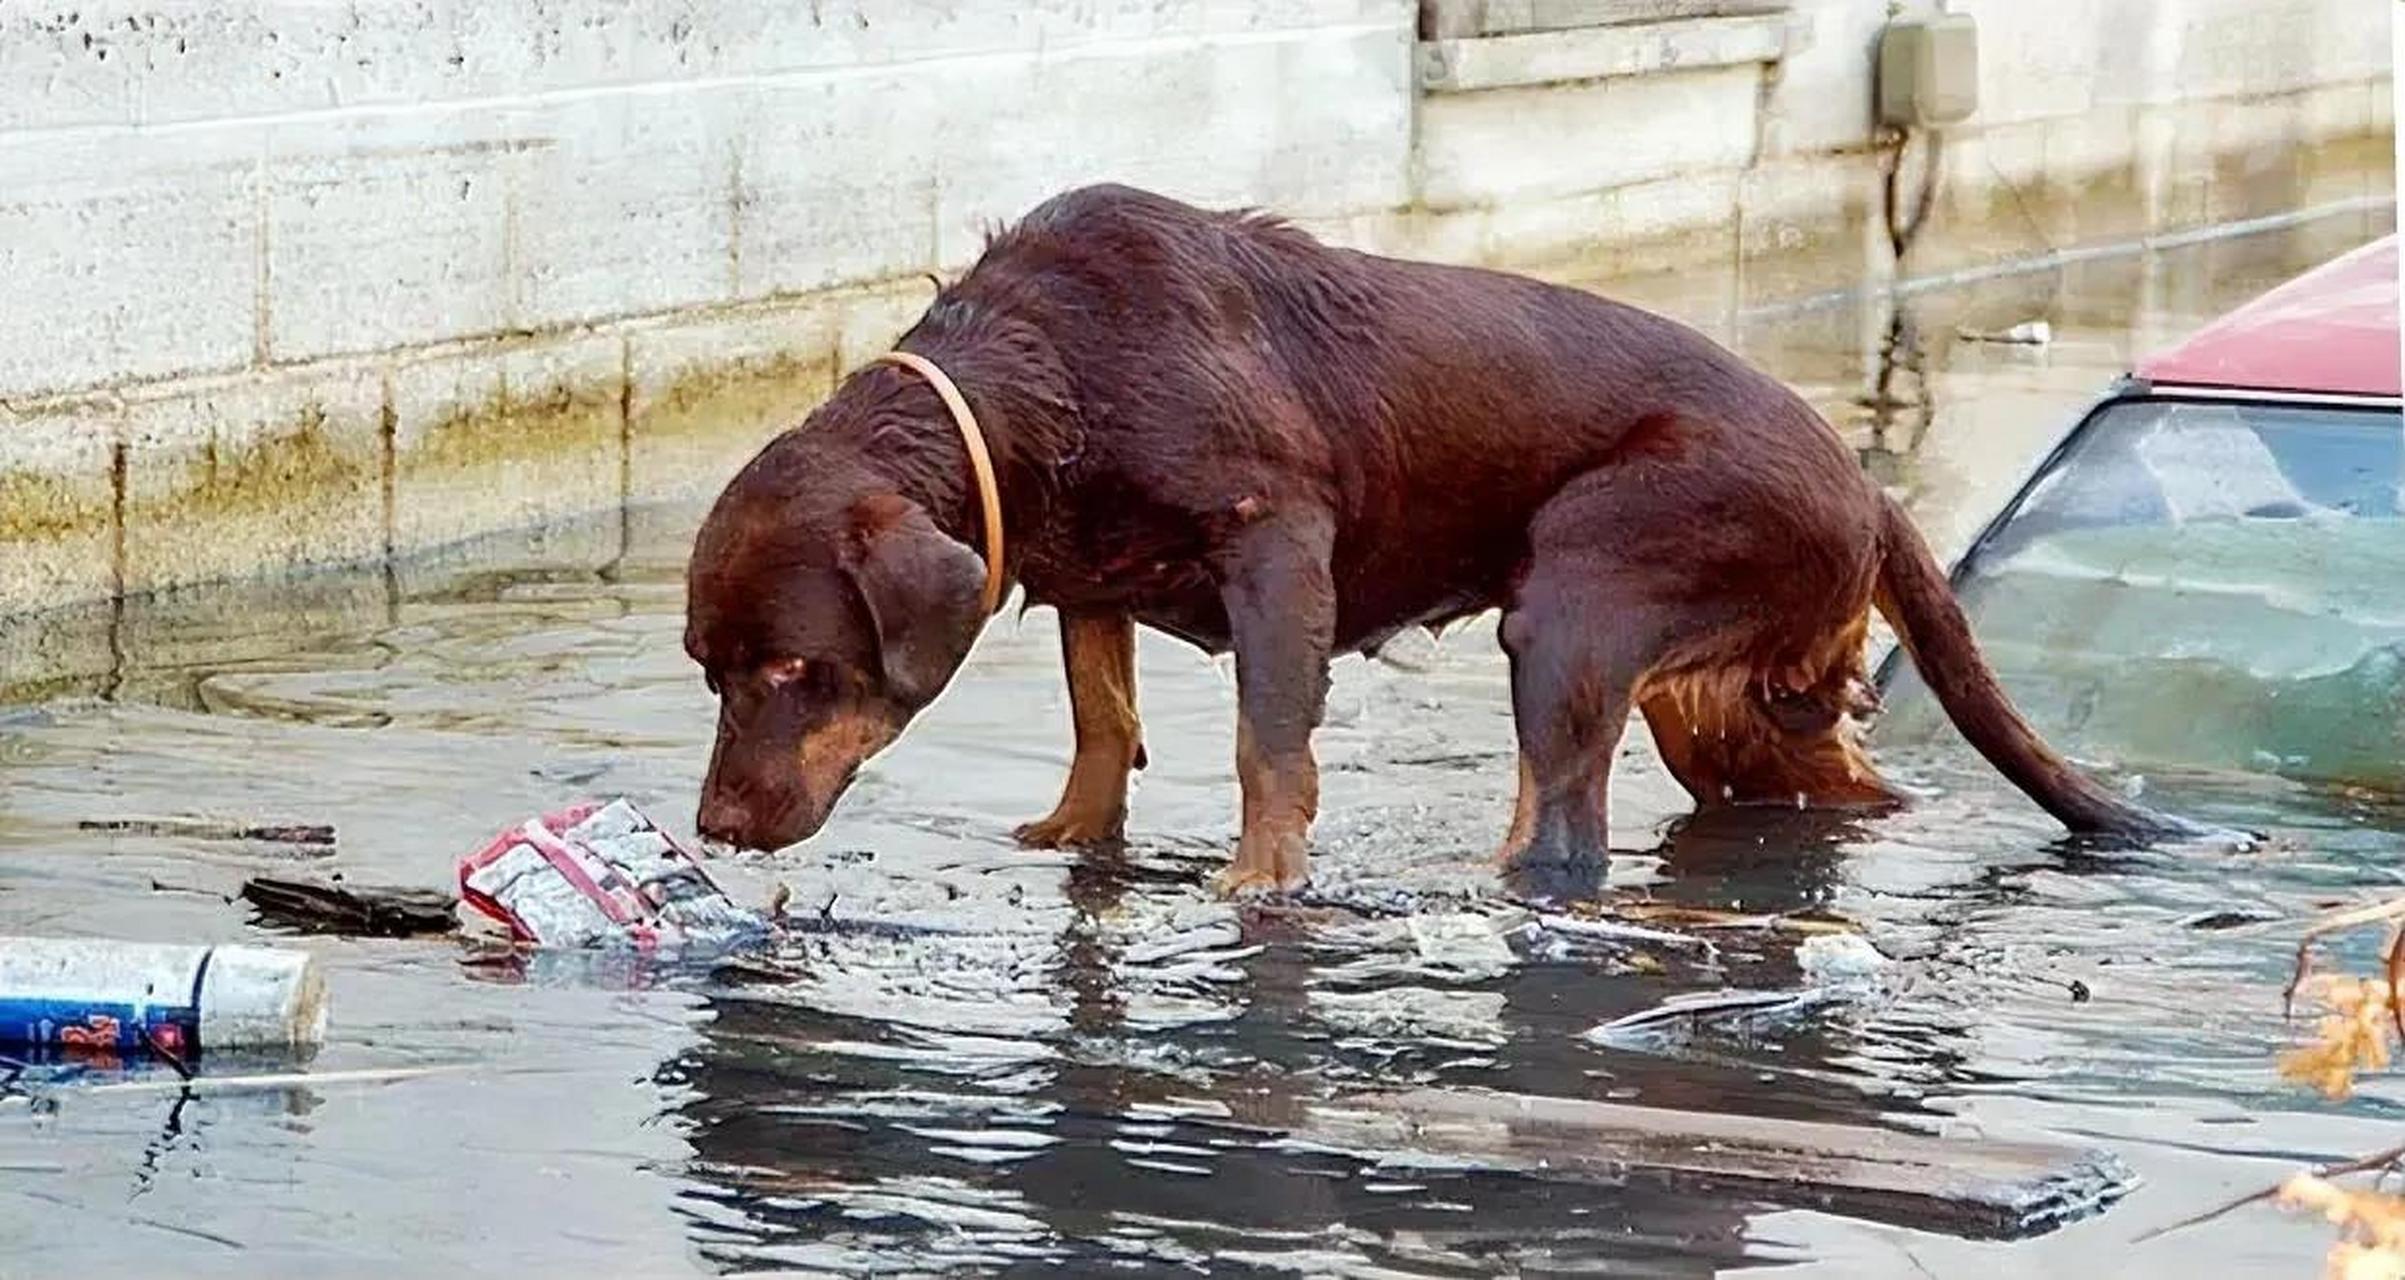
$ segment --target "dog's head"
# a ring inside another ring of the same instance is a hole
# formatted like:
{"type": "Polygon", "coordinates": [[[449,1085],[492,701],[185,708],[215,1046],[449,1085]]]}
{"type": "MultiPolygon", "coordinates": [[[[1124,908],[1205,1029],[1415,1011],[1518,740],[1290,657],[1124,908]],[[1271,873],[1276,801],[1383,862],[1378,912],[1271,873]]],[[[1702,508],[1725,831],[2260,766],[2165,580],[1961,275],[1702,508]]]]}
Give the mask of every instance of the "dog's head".
{"type": "Polygon", "coordinates": [[[732,481],[702,525],[689,567],[686,648],[720,701],[717,735],[699,808],[698,828],[705,838],[763,851],[797,843],[818,831],[864,761],[894,740],[912,716],[936,697],[969,652],[984,619],[980,605],[986,565],[972,549],[942,532],[923,509],[859,466],[814,454],[802,431],[774,442],[732,481]]]}

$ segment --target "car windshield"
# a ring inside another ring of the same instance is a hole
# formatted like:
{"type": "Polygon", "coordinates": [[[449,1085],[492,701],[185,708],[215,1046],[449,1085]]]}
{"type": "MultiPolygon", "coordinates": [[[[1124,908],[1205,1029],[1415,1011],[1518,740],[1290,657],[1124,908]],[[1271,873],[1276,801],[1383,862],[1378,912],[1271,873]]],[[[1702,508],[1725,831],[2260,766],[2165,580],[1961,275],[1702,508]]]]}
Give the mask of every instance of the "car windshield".
{"type": "MultiPolygon", "coordinates": [[[[1975,545],[1956,581],[1976,634],[2012,696],[2039,731],[2068,753],[2098,763],[2250,770],[2329,784],[2405,789],[2405,427],[2396,409],[2146,398],[2107,403],[2046,465],[2020,502],[1975,545]]],[[[1902,663],[1890,686],[1882,741],[1910,742],[1943,732],[1942,714],[1902,663]]]]}

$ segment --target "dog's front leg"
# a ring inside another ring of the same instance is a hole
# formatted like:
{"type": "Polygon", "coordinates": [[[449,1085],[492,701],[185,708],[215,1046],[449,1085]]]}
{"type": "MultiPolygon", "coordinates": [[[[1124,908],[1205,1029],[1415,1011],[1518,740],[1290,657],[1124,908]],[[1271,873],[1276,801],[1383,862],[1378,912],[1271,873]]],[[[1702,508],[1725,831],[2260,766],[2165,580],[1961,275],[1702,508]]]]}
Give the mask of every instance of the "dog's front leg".
{"type": "Polygon", "coordinates": [[[1068,680],[1075,739],[1072,765],[1059,802],[1048,817],[1020,826],[1015,834],[1022,843],[1038,847],[1073,846],[1111,841],[1122,835],[1130,771],[1144,766],[1144,753],[1135,701],[1134,666],[1134,621],[1124,614],[1066,613],[1061,620],[1062,657],[1068,680]]]}
{"type": "Polygon", "coordinates": [[[1242,827],[1237,856],[1218,882],[1228,895],[1293,890],[1306,882],[1308,835],[1318,804],[1318,775],[1310,740],[1324,710],[1336,608],[1329,561],[1334,521],[1323,511],[1284,511],[1263,517],[1236,534],[1221,559],[1221,591],[1236,657],[1239,703],[1236,764],[1242,795],[1242,827]]]}

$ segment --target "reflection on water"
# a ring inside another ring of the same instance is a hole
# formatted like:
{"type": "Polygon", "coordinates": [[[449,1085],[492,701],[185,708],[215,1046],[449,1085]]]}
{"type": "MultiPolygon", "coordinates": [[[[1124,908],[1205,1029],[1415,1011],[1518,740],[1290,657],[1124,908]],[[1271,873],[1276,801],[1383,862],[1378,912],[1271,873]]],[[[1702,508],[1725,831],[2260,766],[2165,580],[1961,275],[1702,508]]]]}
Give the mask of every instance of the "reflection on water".
{"type": "MultiPolygon", "coordinates": [[[[2252,776],[2144,781],[2165,806],[2280,837],[2264,854],[2085,857],[1974,761],[1945,743],[1890,756],[1927,800],[1890,818],[1772,812],[1694,817],[1640,741],[1620,769],[1607,899],[1843,921],[1894,961],[1875,991],[1774,1022],[1713,1024],[1612,1048],[1581,1033],[1684,992],[1798,987],[1795,931],[1742,927],[1667,939],[1529,926],[1482,863],[1508,813],[1512,775],[1505,674],[1488,625],[1339,671],[1321,744],[1327,784],[1314,895],[1294,907],[1238,911],[1205,892],[1232,829],[1232,686],[1227,672],[1156,636],[1139,650],[1151,766],[1140,779],[1129,847],[1090,859],[1015,850],[1005,833],[1050,800],[1066,750],[1066,707],[1048,615],[996,627],[963,677],[804,850],[722,865],[731,892],[759,903],[783,886],[799,929],[777,955],[718,969],[467,966],[452,942],[296,938],[330,967],[334,1030],[303,1084],[218,1062],[189,1084],[157,1071],[61,1088],[37,1071],[0,1087],[0,1224],[14,1257],[181,1274],[1031,1270],[1483,1275],[1501,1269],[1690,1274],[1792,1262],[1847,1275],[2082,1270],[2107,1253],[2146,1270],[2305,1269],[2314,1233],[2256,1212],[2136,1247],[2140,1232],[2275,1177],[2289,1160],[2379,1146],[2405,1096],[2379,1081],[2341,1108],[2285,1089],[2272,1072],[2287,932],[2260,925],[2394,883],[2405,805],[2252,776]],[[1326,1141],[1314,1109],[1368,1091],[1427,1085],[2050,1141],[2112,1151],[2146,1180],[2115,1210],[2019,1244],[1972,1240],[1709,1187],[1522,1173],[1326,1141]]],[[[641,520],[608,573],[575,575],[488,547],[469,576],[424,569],[130,606],[109,624],[119,659],[104,678],[0,713],[0,931],[201,940],[247,937],[240,880],[295,869],[268,850],[79,821],[188,815],[334,824],[337,854],[306,868],[361,884],[445,885],[454,859],[509,823],[579,795],[628,795],[668,823],[686,824],[710,729],[710,701],[677,647],[684,512],[641,520]]],[[[2327,229],[1911,298],[1927,351],[1929,423],[1869,438],[1878,320],[1845,308],[1727,319],[1725,332],[1880,450],[1941,540],[1958,537],[2129,354],[2327,253],[2327,229]],[[1944,335],[2041,316],[2059,335],[2047,350],[1958,345],[1944,335]]]]}

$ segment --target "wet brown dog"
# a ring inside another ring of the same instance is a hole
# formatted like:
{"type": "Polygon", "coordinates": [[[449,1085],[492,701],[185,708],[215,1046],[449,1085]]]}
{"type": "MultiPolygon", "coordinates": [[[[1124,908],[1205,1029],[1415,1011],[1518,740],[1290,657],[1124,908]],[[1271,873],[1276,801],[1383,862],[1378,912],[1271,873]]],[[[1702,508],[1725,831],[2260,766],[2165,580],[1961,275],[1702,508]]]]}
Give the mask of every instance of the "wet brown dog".
{"type": "MultiPolygon", "coordinates": [[[[1028,844],[1073,846],[1119,835],[1130,770],[1143,765],[1132,658],[1138,622],[1237,658],[1242,837],[1223,889],[1286,889],[1302,884],[1319,783],[1311,748],[1334,654],[1371,650],[1396,632],[1500,607],[1520,748],[1519,803],[1501,856],[1522,864],[1577,863],[1605,849],[1608,768],[1632,708],[1646,715],[1668,767],[1700,804],[1882,805],[1895,799],[1857,744],[1868,611],[1876,601],[1962,733],[2014,783],[2074,831],[2137,838],[2194,830],[2111,795],[2052,754],[2008,704],[1976,649],[1939,566],[1903,512],[1866,478],[1834,432],[1788,389],[1685,326],[1584,293],[1495,272],[1404,262],[1330,248],[1268,216],[1205,211],[1125,187],[1094,187],[1057,196],[1000,236],[900,342],[956,380],[981,421],[999,472],[1008,577],[1060,613],[1077,746],[1064,793],[1050,815],[1019,830],[1028,844]]],[[[687,647],[721,698],[720,725],[698,820],[704,835],[748,847],[777,848],[815,833],[858,767],[944,687],[985,623],[981,518],[962,437],[925,378],[875,365],[745,466],[708,515],[690,562],[687,647]]]]}

